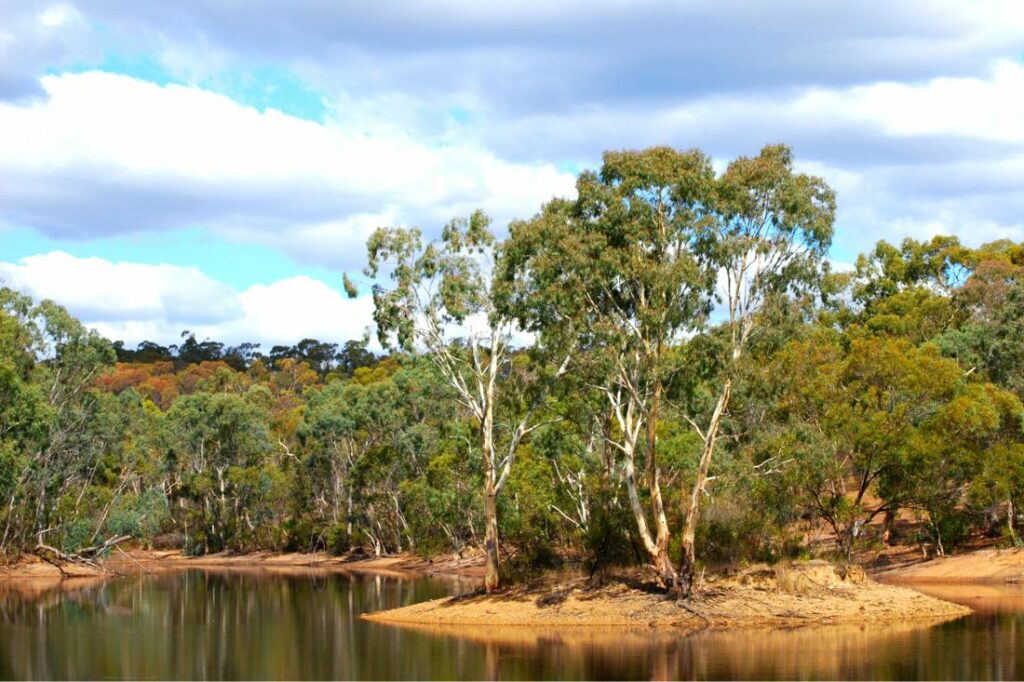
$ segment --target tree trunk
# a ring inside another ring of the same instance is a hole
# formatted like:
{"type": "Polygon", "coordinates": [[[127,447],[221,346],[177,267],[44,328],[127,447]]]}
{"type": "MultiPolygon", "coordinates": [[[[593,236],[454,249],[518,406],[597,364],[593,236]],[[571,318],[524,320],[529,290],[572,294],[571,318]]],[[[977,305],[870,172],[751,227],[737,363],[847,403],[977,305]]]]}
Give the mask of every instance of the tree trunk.
{"type": "Polygon", "coordinates": [[[891,539],[894,523],[895,515],[892,509],[887,509],[884,516],[883,523],[883,529],[882,542],[885,547],[889,547],[891,544],[891,539]]]}
{"type": "Polygon", "coordinates": [[[662,391],[661,381],[656,381],[647,422],[646,436],[647,440],[647,479],[655,526],[655,550],[651,558],[655,569],[664,585],[669,588],[676,583],[676,574],[668,553],[670,533],[660,487],[660,472],[657,462],[657,422],[660,411],[660,403],[662,391]]]}
{"type": "Polygon", "coordinates": [[[1012,498],[1007,500],[1007,528],[1011,539],[1015,546],[1017,543],[1017,536],[1015,528],[1015,509],[1012,498]]]}
{"type": "Polygon", "coordinates": [[[627,442],[624,454],[624,477],[627,489],[627,495],[636,523],[639,539],[659,576],[663,575],[657,563],[659,554],[657,541],[651,535],[644,510],[640,500],[635,472],[633,444],[627,442]]]}
{"type": "Polygon", "coordinates": [[[491,593],[499,587],[499,562],[498,539],[497,508],[496,502],[498,477],[497,464],[495,460],[493,432],[493,394],[488,390],[483,412],[482,429],[482,445],[485,469],[486,469],[485,484],[485,591],[491,593]]]}
{"type": "Polygon", "coordinates": [[[349,487],[347,497],[346,528],[346,545],[351,546],[353,530],[353,497],[351,487],[349,487]]]}
{"type": "Polygon", "coordinates": [[[685,511],[681,543],[682,556],[674,587],[678,600],[689,599],[691,595],[696,562],[695,545],[695,537],[701,500],[707,480],[718,432],[731,395],[731,379],[726,379],[706,433],[702,453],[693,487],[690,493],[689,505],[685,511]]]}
{"type": "Polygon", "coordinates": [[[496,492],[492,481],[488,481],[485,493],[485,555],[486,559],[485,568],[485,591],[489,593],[497,589],[499,585],[499,567],[498,534],[496,499],[496,492]]]}

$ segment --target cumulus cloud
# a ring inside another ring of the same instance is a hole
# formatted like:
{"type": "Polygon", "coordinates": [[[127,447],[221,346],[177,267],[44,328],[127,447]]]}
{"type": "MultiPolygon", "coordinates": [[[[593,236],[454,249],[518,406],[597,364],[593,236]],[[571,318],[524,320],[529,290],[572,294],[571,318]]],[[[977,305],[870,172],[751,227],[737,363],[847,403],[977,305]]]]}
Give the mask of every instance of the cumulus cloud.
{"type": "Polygon", "coordinates": [[[37,78],[47,69],[61,66],[76,59],[97,58],[98,52],[92,30],[76,7],[67,2],[47,3],[25,3],[1,1],[0,8],[4,21],[0,29],[0,100],[22,100],[44,95],[37,78]]]}
{"type": "Polygon", "coordinates": [[[53,298],[86,324],[111,339],[122,339],[129,347],[145,339],[166,343],[176,342],[182,329],[189,329],[200,338],[209,338],[231,344],[249,341],[267,344],[291,344],[308,337],[334,342],[360,338],[372,321],[372,297],[349,299],[320,280],[299,276],[250,287],[239,292],[191,267],[107,261],[99,258],[77,258],[60,251],[23,258],[18,263],[0,262],[0,279],[6,285],[39,298],[53,298]]]}
{"type": "Polygon", "coordinates": [[[149,265],[126,262],[112,262],[98,258],[79,258],[58,251],[24,258],[18,263],[0,263],[0,275],[10,287],[29,290],[35,297],[55,299],[85,319],[121,322],[142,318],[159,318],[175,324],[187,321],[216,322],[236,318],[243,312],[236,295],[231,288],[206,276],[197,269],[168,265],[149,265]]]}
{"type": "Polygon", "coordinates": [[[420,223],[426,230],[482,206],[501,221],[533,212],[543,200],[572,189],[573,179],[550,163],[510,163],[471,143],[441,145],[400,132],[371,134],[345,125],[307,121],[271,109],[262,113],[219,94],[180,85],[161,86],[121,75],[91,72],[42,78],[48,99],[24,104],[0,104],[0,222],[30,226],[57,237],[93,238],[142,231],[197,226],[274,245],[303,261],[343,267],[357,266],[368,231],[383,222],[420,223]]]}
{"type": "MultiPolygon", "coordinates": [[[[458,0],[444,6],[413,0],[377,4],[252,2],[239,22],[237,6],[217,0],[141,3],[130,12],[111,0],[38,3],[0,1],[6,22],[0,29],[0,227],[29,227],[58,239],[89,239],[200,226],[234,242],[256,242],[289,253],[295,260],[341,270],[361,267],[366,236],[379,224],[417,225],[430,232],[451,218],[481,206],[501,224],[533,213],[549,196],[573,194],[572,168],[594,167],[602,149],[668,145],[706,149],[717,165],[777,140],[793,145],[800,168],[823,176],[839,193],[837,257],[849,259],[876,240],[954,232],[972,244],[1003,237],[1024,239],[1024,62],[1024,16],[1018,0],[912,0],[897,4],[881,0],[856,3],[640,0],[633,2],[498,3],[458,0]],[[326,113],[318,122],[246,106],[217,91],[224,74],[240,79],[269,64],[321,94],[326,113]],[[101,71],[64,73],[64,65],[102,64],[108,55],[143,55],[186,84],[163,85],[101,71]]],[[[89,315],[136,339],[147,309],[168,329],[178,324],[172,298],[136,292],[119,313],[70,290],[89,315]]],[[[231,314],[255,331],[259,314],[243,293],[224,292],[194,273],[183,276],[211,302],[210,324],[228,334],[231,314]]],[[[301,285],[325,305],[339,305],[310,280],[301,285]]]]}
{"type": "Polygon", "coordinates": [[[1024,239],[1024,199],[1019,178],[1024,177],[1024,62],[999,59],[978,76],[939,77],[915,83],[882,82],[843,88],[816,87],[768,94],[749,92],[715,95],[652,111],[633,102],[623,102],[569,116],[535,116],[490,132],[489,144],[503,154],[517,154],[516,140],[529,137],[555,154],[571,157],[585,153],[595,139],[612,148],[632,148],[658,144],[703,148],[722,160],[755,153],[766,142],[783,141],[793,146],[801,169],[823,176],[837,191],[839,203],[839,241],[847,256],[878,238],[927,237],[939,232],[956,234],[973,243],[1004,237],[1024,239]]]}
{"type": "Polygon", "coordinates": [[[812,84],[847,85],[884,80],[918,80],[937,76],[973,74],[994,58],[1020,47],[1024,24],[1017,0],[912,0],[896,3],[881,0],[841,3],[788,0],[765,3],[736,0],[601,2],[578,0],[554,3],[531,0],[516,3],[469,0],[448,1],[440,11],[435,3],[413,0],[384,3],[260,2],[247,4],[242,22],[235,5],[214,0],[184,0],[173,3],[142,3],[130,13],[111,0],[80,0],[83,13],[119,30],[126,39],[166,46],[170,64],[181,63],[183,54],[203,54],[207,64],[230,58],[290,64],[342,89],[361,93],[400,91],[431,100],[471,91],[480,94],[494,113],[549,112],[617,100],[665,101],[739,89],[769,89],[812,84]]]}

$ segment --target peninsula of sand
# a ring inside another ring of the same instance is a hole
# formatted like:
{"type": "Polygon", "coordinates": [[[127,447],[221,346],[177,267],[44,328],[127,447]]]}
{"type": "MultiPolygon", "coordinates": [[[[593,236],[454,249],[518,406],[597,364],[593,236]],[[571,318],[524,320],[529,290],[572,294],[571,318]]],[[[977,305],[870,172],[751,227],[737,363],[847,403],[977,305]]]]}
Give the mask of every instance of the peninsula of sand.
{"type": "MultiPolygon", "coordinates": [[[[931,583],[1024,582],[1024,551],[984,549],[952,557],[912,563],[874,572],[877,582],[856,567],[841,571],[825,561],[755,566],[718,575],[708,575],[701,581],[696,597],[685,606],[678,606],[642,571],[635,569],[596,576],[558,572],[487,595],[480,591],[362,616],[368,620],[399,625],[442,628],[472,626],[586,626],[673,627],[689,629],[859,624],[903,621],[924,624],[957,618],[972,612],[969,608],[894,583],[931,583]]],[[[337,571],[368,571],[406,576],[435,573],[465,576],[471,589],[482,574],[482,557],[426,560],[412,555],[374,558],[282,553],[222,554],[188,558],[179,551],[153,551],[133,549],[92,565],[61,563],[28,554],[12,565],[0,566],[0,580],[54,582],[68,585],[88,579],[101,580],[120,574],[149,573],[187,569],[256,571],[278,573],[337,571]]]]}
{"type": "Polygon", "coordinates": [[[672,627],[692,629],[796,626],[818,624],[860,624],[901,621],[938,622],[968,615],[972,609],[920,593],[909,588],[875,582],[856,567],[842,572],[826,562],[813,561],[773,566],[756,566],[730,574],[707,578],[694,599],[682,606],[666,598],[662,589],[636,572],[608,576],[600,582],[586,576],[567,578],[564,574],[539,579],[488,595],[481,592],[415,604],[406,607],[362,615],[367,620],[398,625],[421,626],[587,626],[672,627]]]}

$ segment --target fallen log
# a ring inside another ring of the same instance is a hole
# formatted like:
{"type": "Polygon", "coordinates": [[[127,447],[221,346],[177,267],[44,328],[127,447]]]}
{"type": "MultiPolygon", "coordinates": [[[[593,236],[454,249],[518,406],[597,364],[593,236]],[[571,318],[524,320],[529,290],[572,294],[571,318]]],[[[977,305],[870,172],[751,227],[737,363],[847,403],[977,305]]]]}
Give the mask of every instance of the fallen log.
{"type": "Polygon", "coordinates": [[[98,545],[85,548],[78,550],[75,554],[82,557],[91,558],[103,553],[104,551],[121,543],[132,539],[131,535],[114,536],[98,545]]]}
{"type": "Polygon", "coordinates": [[[53,547],[40,542],[35,549],[36,555],[59,569],[62,575],[68,576],[60,562],[67,564],[76,564],[89,566],[97,570],[106,570],[94,559],[106,550],[130,539],[130,534],[112,537],[100,544],[84,548],[72,553],[67,553],[53,547]]]}

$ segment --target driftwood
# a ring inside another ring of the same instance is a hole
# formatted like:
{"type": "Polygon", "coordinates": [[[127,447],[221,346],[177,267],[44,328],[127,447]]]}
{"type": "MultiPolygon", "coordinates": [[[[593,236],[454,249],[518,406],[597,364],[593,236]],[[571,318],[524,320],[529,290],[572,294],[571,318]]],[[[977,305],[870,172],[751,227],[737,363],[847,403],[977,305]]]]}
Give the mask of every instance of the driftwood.
{"type": "Polygon", "coordinates": [[[100,544],[84,548],[72,553],[66,553],[56,548],[40,542],[35,549],[35,554],[42,559],[58,568],[63,576],[68,576],[61,563],[86,565],[99,570],[103,570],[101,566],[96,562],[95,558],[106,550],[130,539],[130,534],[112,537],[100,544]]]}
{"type": "Polygon", "coordinates": [[[74,553],[83,558],[92,558],[101,554],[108,549],[131,539],[132,535],[123,535],[110,538],[104,542],[98,545],[84,548],[74,553]]]}

